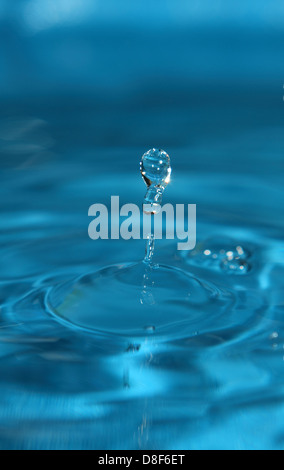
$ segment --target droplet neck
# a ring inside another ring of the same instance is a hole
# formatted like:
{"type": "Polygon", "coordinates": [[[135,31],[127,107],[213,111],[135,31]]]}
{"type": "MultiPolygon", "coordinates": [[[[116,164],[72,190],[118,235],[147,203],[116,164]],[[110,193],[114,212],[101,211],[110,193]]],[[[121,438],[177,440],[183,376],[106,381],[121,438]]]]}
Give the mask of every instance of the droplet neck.
{"type": "Polygon", "coordinates": [[[147,214],[154,214],[158,213],[160,208],[162,204],[162,199],[165,188],[166,187],[160,186],[150,186],[148,189],[144,199],[143,206],[143,211],[147,214]]]}
{"type": "Polygon", "coordinates": [[[149,266],[153,264],[152,263],[154,252],[155,242],[155,238],[153,233],[151,233],[148,237],[147,239],[146,246],[144,261],[145,264],[149,266]]]}

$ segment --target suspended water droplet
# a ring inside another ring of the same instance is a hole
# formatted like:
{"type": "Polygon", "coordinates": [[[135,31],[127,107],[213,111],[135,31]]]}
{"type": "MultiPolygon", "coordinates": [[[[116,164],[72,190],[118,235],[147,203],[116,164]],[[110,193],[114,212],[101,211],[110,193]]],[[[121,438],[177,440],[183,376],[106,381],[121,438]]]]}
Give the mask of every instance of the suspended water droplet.
{"type": "Polygon", "coordinates": [[[171,173],[171,164],[169,155],[164,151],[153,148],[143,155],[140,165],[140,170],[143,178],[148,188],[147,192],[144,199],[144,206],[149,205],[151,209],[144,208],[144,212],[154,214],[158,212],[159,208],[162,204],[162,198],[164,190],[170,181],[171,173]]]}

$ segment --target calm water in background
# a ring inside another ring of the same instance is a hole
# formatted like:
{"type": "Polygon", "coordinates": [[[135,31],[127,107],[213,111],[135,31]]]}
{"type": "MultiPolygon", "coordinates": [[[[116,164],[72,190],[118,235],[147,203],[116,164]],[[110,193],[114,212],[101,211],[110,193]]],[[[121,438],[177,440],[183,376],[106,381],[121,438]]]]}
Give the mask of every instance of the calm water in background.
{"type": "Polygon", "coordinates": [[[1,356],[0,447],[4,449],[284,449],[283,414],[284,323],[283,318],[283,169],[282,32],[269,26],[256,29],[171,28],[161,37],[152,26],[149,31],[129,29],[59,28],[23,36],[14,22],[5,18],[1,35],[9,41],[1,57],[5,72],[2,84],[0,136],[1,165],[0,302],[0,352],[1,356]],[[161,146],[171,155],[173,170],[172,182],[165,194],[165,203],[197,203],[197,249],[186,255],[176,251],[176,241],[157,241],[155,261],[173,267],[211,287],[220,300],[215,309],[209,301],[189,314],[180,328],[176,323],[176,314],[181,306],[178,282],[168,270],[168,282],[173,283],[172,314],[168,312],[166,334],[160,335],[158,326],[140,335],[113,331],[120,318],[131,325],[138,310],[133,298],[119,300],[115,287],[107,284],[102,295],[111,299],[116,320],[103,317],[102,303],[93,304],[92,331],[86,331],[54,315],[49,303],[53,294],[79,277],[108,266],[140,261],[144,255],[144,241],[93,241],[88,238],[88,207],[97,201],[109,205],[111,195],[119,195],[122,203],[141,203],[146,190],[139,174],[139,160],[144,151],[153,146],[161,146]],[[247,271],[233,270],[220,254],[222,249],[229,251],[242,245],[247,271]],[[104,328],[96,330],[96,315],[104,319],[104,328]]]}

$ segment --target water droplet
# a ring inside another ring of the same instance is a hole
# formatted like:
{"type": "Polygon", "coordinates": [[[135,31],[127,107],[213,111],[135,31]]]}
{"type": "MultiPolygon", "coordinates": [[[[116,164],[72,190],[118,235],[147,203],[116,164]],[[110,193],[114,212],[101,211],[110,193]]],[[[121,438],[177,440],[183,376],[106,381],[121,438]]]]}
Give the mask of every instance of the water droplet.
{"type": "Polygon", "coordinates": [[[156,149],[154,148],[145,153],[142,157],[140,165],[140,170],[148,189],[144,199],[144,205],[149,205],[150,209],[149,211],[144,207],[145,212],[154,214],[158,212],[159,208],[162,204],[162,199],[163,193],[167,185],[170,181],[171,169],[170,157],[165,151],[156,149]]]}
{"type": "Polygon", "coordinates": [[[228,257],[230,258],[225,258],[222,260],[220,265],[222,269],[229,273],[240,274],[240,275],[245,274],[250,270],[250,266],[249,263],[244,260],[239,258],[240,257],[233,258],[235,257],[228,257]]]}

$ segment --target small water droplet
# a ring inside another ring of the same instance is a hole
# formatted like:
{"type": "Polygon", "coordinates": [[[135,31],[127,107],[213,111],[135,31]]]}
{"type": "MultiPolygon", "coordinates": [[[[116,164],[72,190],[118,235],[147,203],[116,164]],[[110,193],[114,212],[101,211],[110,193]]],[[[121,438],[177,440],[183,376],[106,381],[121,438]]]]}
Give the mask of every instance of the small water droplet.
{"type": "Polygon", "coordinates": [[[244,260],[239,258],[229,257],[231,258],[225,258],[222,260],[220,265],[222,269],[229,273],[240,274],[240,275],[245,274],[250,270],[250,266],[249,263],[244,260]]]}
{"type": "Polygon", "coordinates": [[[234,259],[234,255],[233,251],[228,251],[226,254],[227,259],[230,261],[234,259]]]}
{"type": "Polygon", "coordinates": [[[153,148],[143,155],[140,164],[140,170],[143,178],[148,188],[147,192],[144,199],[144,205],[150,205],[150,211],[143,209],[148,213],[154,214],[158,212],[159,208],[162,204],[162,199],[163,193],[167,185],[170,181],[171,173],[171,164],[169,155],[164,151],[153,148]]]}
{"type": "Polygon", "coordinates": [[[244,250],[241,246],[237,246],[236,248],[237,252],[239,255],[240,256],[246,255],[245,254],[244,250]]]}

